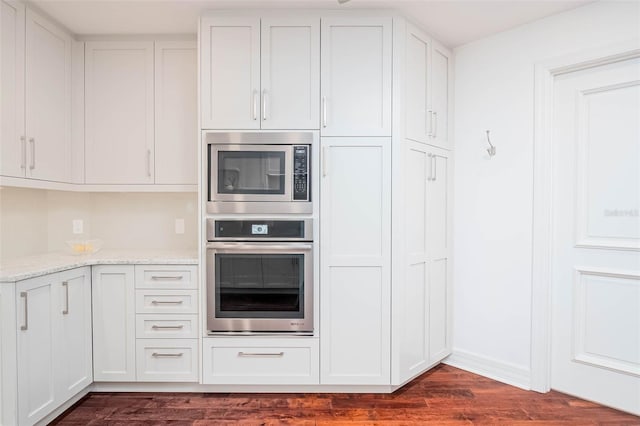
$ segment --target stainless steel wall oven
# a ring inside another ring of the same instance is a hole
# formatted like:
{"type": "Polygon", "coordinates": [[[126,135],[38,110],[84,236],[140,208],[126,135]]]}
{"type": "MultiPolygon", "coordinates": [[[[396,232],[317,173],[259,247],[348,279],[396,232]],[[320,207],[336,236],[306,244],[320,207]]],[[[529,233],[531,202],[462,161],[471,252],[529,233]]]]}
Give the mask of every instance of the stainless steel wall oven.
{"type": "Polygon", "coordinates": [[[207,327],[210,333],[257,332],[295,332],[303,334],[313,334],[313,252],[311,219],[289,220],[230,220],[208,219],[207,224],[207,234],[208,240],[206,257],[207,269],[207,327]]]}
{"type": "Polygon", "coordinates": [[[311,186],[311,153],[314,142],[318,137],[317,132],[209,132],[204,135],[207,145],[208,171],[208,194],[207,213],[252,213],[265,214],[288,213],[312,213],[311,186]]]}

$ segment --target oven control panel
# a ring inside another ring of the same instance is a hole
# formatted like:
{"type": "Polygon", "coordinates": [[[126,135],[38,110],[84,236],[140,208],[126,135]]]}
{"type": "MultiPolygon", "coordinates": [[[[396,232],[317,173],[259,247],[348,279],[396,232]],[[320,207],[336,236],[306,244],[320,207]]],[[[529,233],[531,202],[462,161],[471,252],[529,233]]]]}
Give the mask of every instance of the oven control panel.
{"type": "Polygon", "coordinates": [[[309,178],[309,145],[295,145],[293,148],[293,159],[294,163],[293,172],[293,201],[309,201],[309,184],[308,186],[309,178]]]}

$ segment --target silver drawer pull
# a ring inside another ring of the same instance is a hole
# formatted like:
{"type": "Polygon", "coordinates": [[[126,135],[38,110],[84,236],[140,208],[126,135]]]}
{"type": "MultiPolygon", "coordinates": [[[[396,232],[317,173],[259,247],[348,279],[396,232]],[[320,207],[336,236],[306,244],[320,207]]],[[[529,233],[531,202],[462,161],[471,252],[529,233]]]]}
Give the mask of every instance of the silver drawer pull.
{"type": "Polygon", "coordinates": [[[153,329],[183,329],[184,327],[184,325],[180,325],[166,326],[153,325],[152,328],[153,329]]]}
{"type": "Polygon", "coordinates": [[[69,288],[68,283],[69,282],[66,281],[62,282],[62,285],[65,289],[65,308],[62,312],[63,315],[68,315],[69,313],[69,288]]]}
{"type": "Polygon", "coordinates": [[[238,352],[238,356],[241,357],[270,357],[275,358],[284,356],[284,352],[270,353],[258,353],[242,352],[238,352]]]}
{"type": "Polygon", "coordinates": [[[28,330],[28,293],[26,292],[20,292],[20,297],[25,299],[24,300],[24,324],[19,328],[23,331],[24,331],[28,330]]]}
{"type": "Polygon", "coordinates": [[[153,300],[152,299],[151,304],[155,305],[164,304],[183,304],[183,302],[182,300],[176,301],[163,301],[153,300]]]}
{"type": "Polygon", "coordinates": [[[182,280],[183,278],[183,276],[157,276],[155,275],[150,278],[153,280],[161,281],[168,280],[182,280]]]}
{"type": "Polygon", "coordinates": [[[172,358],[182,357],[183,355],[183,353],[158,353],[154,352],[153,354],[152,352],[152,357],[160,358],[161,357],[174,357],[172,358]]]}

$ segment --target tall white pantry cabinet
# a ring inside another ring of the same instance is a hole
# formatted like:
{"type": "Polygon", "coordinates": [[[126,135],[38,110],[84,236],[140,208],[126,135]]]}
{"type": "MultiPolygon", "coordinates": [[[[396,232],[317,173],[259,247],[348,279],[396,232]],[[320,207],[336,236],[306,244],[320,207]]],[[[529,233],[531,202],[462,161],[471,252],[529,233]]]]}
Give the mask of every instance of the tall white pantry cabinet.
{"type": "MultiPolygon", "coordinates": [[[[305,88],[294,111],[279,110],[286,115],[274,116],[279,129],[311,129],[320,131],[320,158],[313,159],[313,167],[319,167],[319,220],[320,235],[316,237],[316,249],[320,250],[320,283],[316,286],[321,310],[315,336],[319,338],[320,385],[398,387],[438,363],[451,352],[451,216],[453,155],[451,126],[452,96],[452,57],[448,51],[405,19],[382,11],[323,11],[288,14],[285,28],[292,53],[287,58],[269,51],[275,12],[251,13],[224,11],[203,16],[200,31],[201,83],[201,129],[240,130],[269,129],[269,105],[280,97],[276,89],[265,91],[267,78],[273,81],[289,80],[305,88]],[[298,121],[292,112],[315,113],[319,120],[298,121]],[[319,88],[316,73],[298,65],[310,63],[319,70],[319,88]],[[264,67],[274,58],[291,66],[270,66],[264,67]],[[225,40],[236,46],[234,55],[225,40]],[[319,31],[319,52],[314,49],[319,31]]],[[[211,364],[211,349],[230,342],[208,337],[203,354],[203,365],[211,364]]]]}

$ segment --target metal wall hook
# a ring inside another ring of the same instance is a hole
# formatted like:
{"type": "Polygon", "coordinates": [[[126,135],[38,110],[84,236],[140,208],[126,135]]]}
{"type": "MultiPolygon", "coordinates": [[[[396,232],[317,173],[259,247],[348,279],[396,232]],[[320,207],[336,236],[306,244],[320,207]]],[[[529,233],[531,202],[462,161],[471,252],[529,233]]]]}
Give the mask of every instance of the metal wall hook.
{"type": "Polygon", "coordinates": [[[490,130],[486,130],[487,141],[490,146],[491,147],[486,150],[490,157],[491,157],[495,156],[496,152],[496,148],[492,143],[490,139],[490,130]]]}

